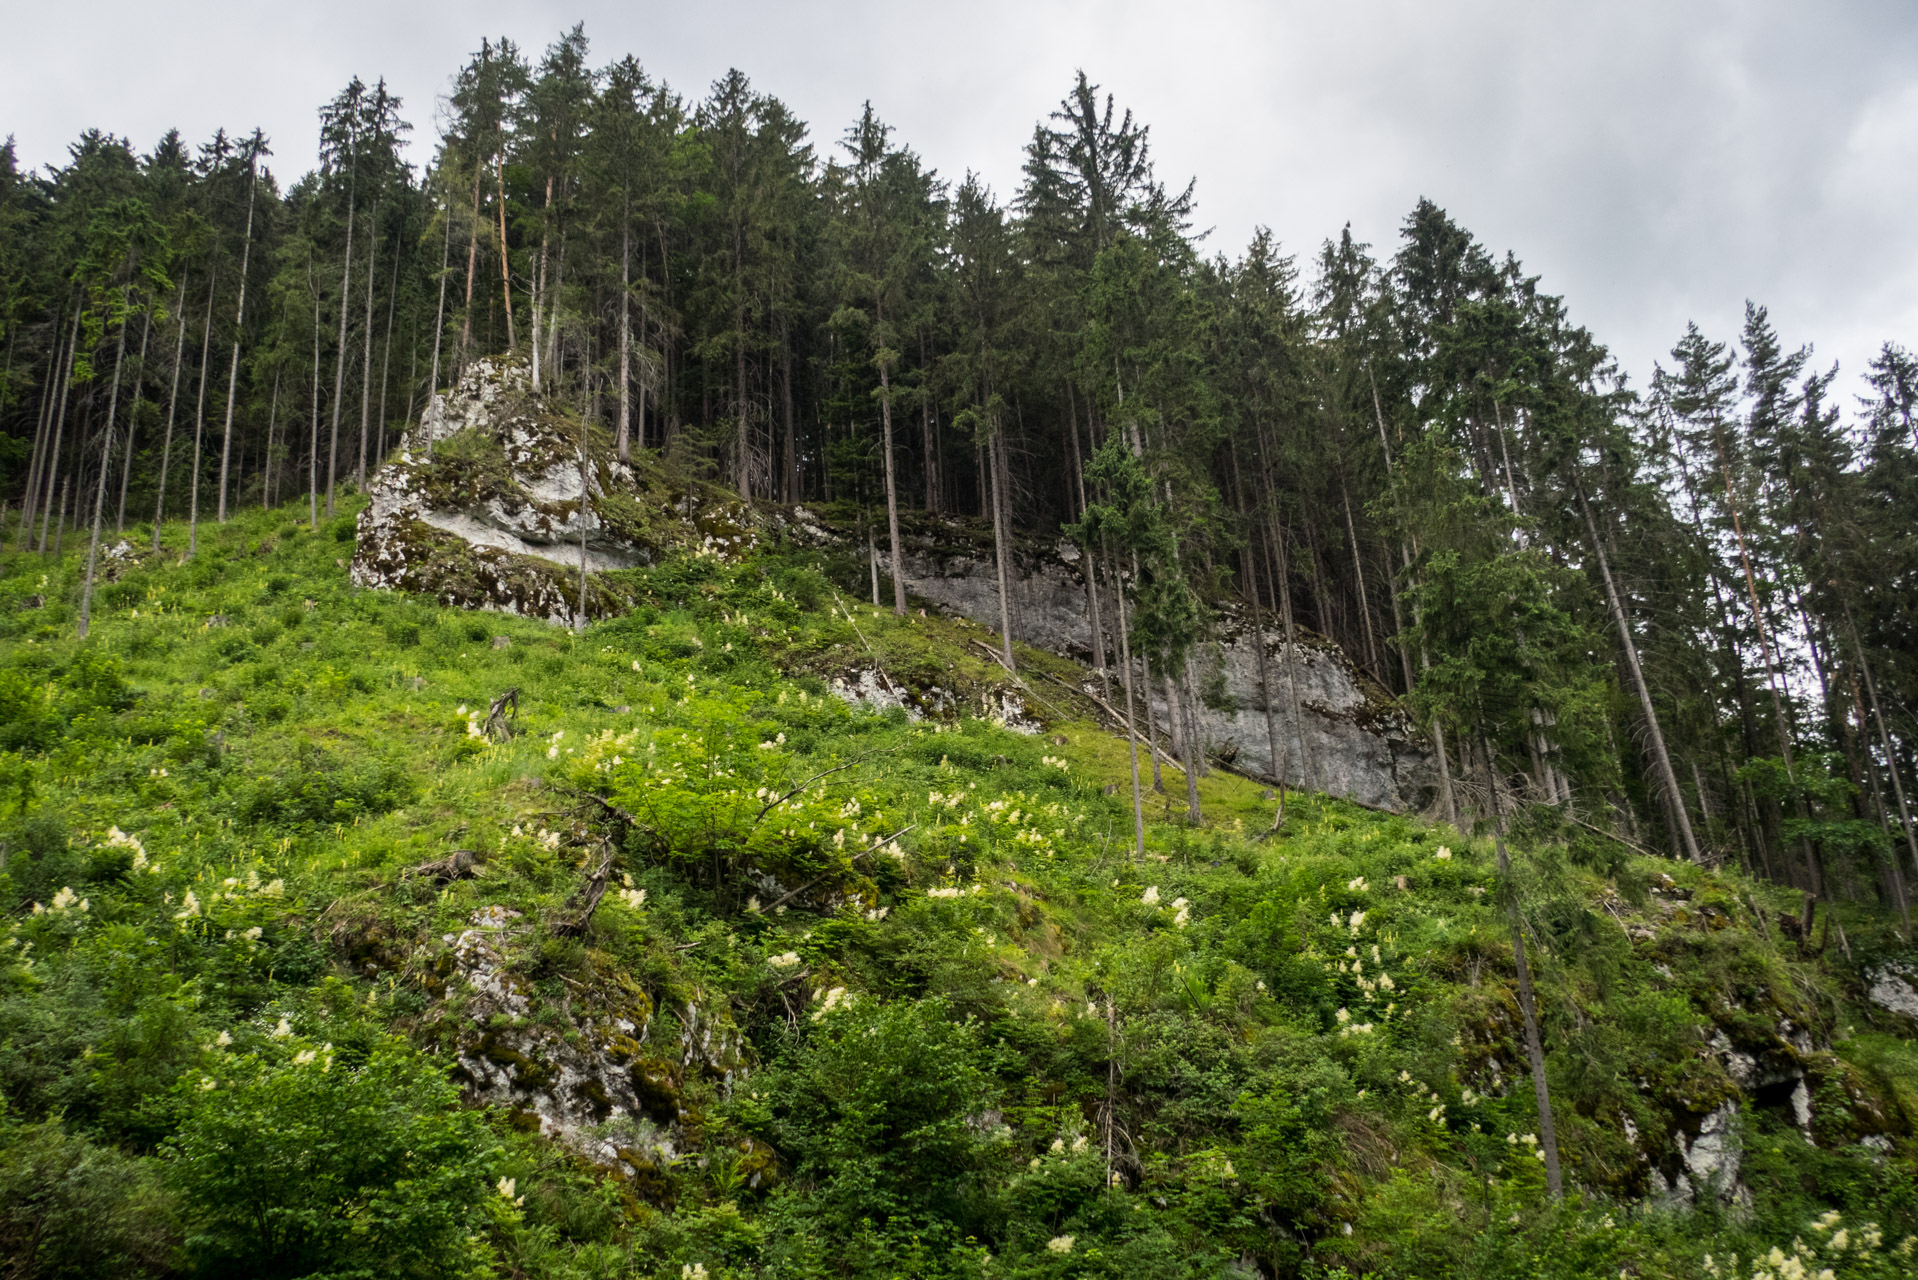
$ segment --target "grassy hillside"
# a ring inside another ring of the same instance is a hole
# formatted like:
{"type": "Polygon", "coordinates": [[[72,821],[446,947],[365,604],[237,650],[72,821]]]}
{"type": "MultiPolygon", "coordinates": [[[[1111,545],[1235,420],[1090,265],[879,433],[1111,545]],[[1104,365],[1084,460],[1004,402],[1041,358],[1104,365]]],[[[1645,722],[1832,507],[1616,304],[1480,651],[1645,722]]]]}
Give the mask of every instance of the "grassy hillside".
{"type": "Polygon", "coordinates": [[[1282,831],[1258,785],[1217,772],[1202,783],[1206,826],[1175,822],[1184,802],[1154,798],[1147,859],[1132,861],[1125,742],[1098,727],[1061,661],[1038,656],[1021,699],[1044,733],[1003,728],[1005,683],[970,624],[861,607],[851,569],[773,547],[736,563],[699,555],[624,576],[641,610],[580,633],[350,588],[351,514],[314,531],[282,511],[203,531],[200,554],[116,559],[86,644],[74,641],[79,557],[0,560],[0,1093],[0,1249],[17,1275],[982,1276],[1908,1275],[1918,1223],[1918,1056],[1908,1023],[1863,999],[1864,975],[1903,952],[1889,921],[1845,909],[1824,938],[1792,936],[1799,903],[1737,877],[1663,861],[1534,814],[1517,840],[1515,891],[1532,934],[1569,1199],[1546,1201],[1490,840],[1315,797],[1292,797],[1282,831]],[[1742,1194],[1683,1212],[1644,1201],[1726,1100],[1739,1102],[1742,1194]],[[826,682],[872,669],[947,710],[921,720],[849,707],[826,682]],[[1783,1088],[1735,1081],[1735,1055],[1804,1072],[1808,1127],[1783,1088]]]}

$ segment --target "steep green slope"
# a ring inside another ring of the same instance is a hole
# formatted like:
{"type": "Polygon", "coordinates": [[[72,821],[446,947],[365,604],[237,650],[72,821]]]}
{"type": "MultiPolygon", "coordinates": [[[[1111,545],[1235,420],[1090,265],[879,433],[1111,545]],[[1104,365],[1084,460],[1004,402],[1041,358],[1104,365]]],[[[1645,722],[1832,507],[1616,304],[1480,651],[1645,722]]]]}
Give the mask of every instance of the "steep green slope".
{"type": "Polygon", "coordinates": [[[348,587],[351,515],[315,531],[276,511],[203,532],[198,559],[115,557],[88,644],[72,641],[78,560],[10,559],[0,580],[0,902],[8,911],[0,1008],[0,1244],[20,1274],[399,1275],[1286,1275],[1475,1276],[1907,1274],[1918,1217],[1918,1059],[1908,1022],[1863,998],[1867,980],[1903,952],[1888,923],[1851,909],[1800,941],[1795,903],[1737,877],[1650,858],[1541,814],[1526,819],[1513,885],[1534,942],[1569,1201],[1546,1201],[1490,841],[1313,797],[1291,797],[1282,831],[1258,785],[1217,772],[1202,782],[1208,825],[1188,829],[1154,796],[1147,859],[1133,862],[1125,741],[1098,726],[1064,663],[1038,654],[1023,689],[997,672],[970,623],[862,608],[808,552],[684,557],[618,582],[647,606],[581,634],[348,587]],[[946,708],[922,719],[848,706],[827,682],[868,670],[946,708]],[[1713,1186],[1680,1151],[1737,1150],[1736,1174],[1713,1186]],[[1699,1183],[1691,1211],[1647,1203],[1680,1172],[1699,1183]],[[1008,694],[1045,725],[1041,735],[1003,727],[1008,694]]]}

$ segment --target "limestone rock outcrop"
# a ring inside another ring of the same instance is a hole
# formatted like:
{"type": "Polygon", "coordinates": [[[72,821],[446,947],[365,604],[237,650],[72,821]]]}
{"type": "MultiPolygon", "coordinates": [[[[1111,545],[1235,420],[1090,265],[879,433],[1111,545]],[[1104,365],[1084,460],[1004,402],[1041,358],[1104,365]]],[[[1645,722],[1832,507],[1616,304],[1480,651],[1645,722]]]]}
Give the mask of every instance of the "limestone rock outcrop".
{"type": "MultiPolygon", "coordinates": [[[[1290,647],[1268,617],[1260,635],[1247,612],[1227,606],[1221,613],[1216,639],[1197,651],[1199,683],[1205,697],[1196,717],[1208,752],[1253,773],[1286,781],[1390,811],[1419,811],[1432,804],[1438,782],[1431,748],[1381,687],[1361,672],[1337,644],[1297,627],[1290,647]],[[1265,716],[1270,701],[1280,760],[1275,760],[1265,716]],[[1259,678],[1258,645],[1266,650],[1266,679],[1259,678]],[[1300,715],[1292,715],[1294,685],[1300,715]]],[[[1090,662],[1093,642],[1090,606],[1079,548],[1062,540],[1052,547],[1021,547],[1010,595],[1015,639],[1090,662]]],[[[990,546],[973,543],[959,521],[916,531],[905,565],[910,593],[997,630],[1001,618],[997,576],[990,546]]],[[[1164,702],[1155,700],[1155,718],[1163,725],[1164,702]]]]}

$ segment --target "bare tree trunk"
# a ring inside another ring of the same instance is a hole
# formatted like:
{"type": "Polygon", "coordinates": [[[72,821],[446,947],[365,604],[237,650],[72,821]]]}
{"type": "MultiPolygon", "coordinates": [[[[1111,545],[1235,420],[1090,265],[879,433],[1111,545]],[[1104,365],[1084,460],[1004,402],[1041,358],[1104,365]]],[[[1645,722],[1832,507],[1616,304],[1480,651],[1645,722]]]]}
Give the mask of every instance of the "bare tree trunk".
{"type": "Polygon", "coordinates": [[[371,388],[372,326],[374,322],[374,291],[378,252],[380,204],[377,198],[371,209],[368,224],[369,246],[362,335],[362,354],[361,418],[355,478],[358,487],[363,491],[366,483],[371,403],[371,388]]]}
{"type": "Polygon", "coordinates": [[[375,459],[376,464],[387,455],[386,439],[389,419],[388,396],[391,351],[397,296],[397,289],[403,250],[406,243],[404,233],[404,209],[402,209],[402,235],[396,239],[393,254],[393,269],[389,285],[389,309],[383,341],[382,370],[378,408],[375,459]]]}
{"type": "MultiPolygon", "coordinates": [[[[931,366],[923,327],[920,332],[921,368],[929,372],[922,375],[921,397],[923,446],[924,455],[923,474],[925,498],[925,510],[929,515],[938,513],[940,509],[939,495],[940,485],[935,423],[931,408],[932,397],[926,384],[930,379],[931,366]]],[[[1088,571],[1088,582],[1092,577],[1088,571]]]]}
{"type": "Polygon", "coordinates": [[[316,284],[313,280],[309,260],[309,288],[314,302],[313,359],[310,371],[309,458],[308,457],[310,526],[317,529],[319,519],[317,474],[318,446],[320,415],[320,362],[321,306],[316,284]]]}
{"type": "Polygon", "coordinates": [[[139,391],[144,381],[152,315],[148,308],[143,321],[143,330],[140,350],[136,363],[138,370],[133,398],[130,406],[126,445],[118,496],[116,523],[116,536],[123,536],[125,529],[125,517],[128,482],[133,462],[138,413],[141,401],[139,391]]]}
{"type": "Polygon", "coordinates": [[[1503,817],[1498,798],[1495,761],[1488,743],[1481,735],[1479,745],[1485,767],[1489,802],[1494,822],[1496,857],[1515,960],[1520,1008],[1523,1019],[1528,1059],[1538,1109],[1540,1132],[1538,1136],[1544,1161],[1549,1195],[1555,1200],[1563,1197],[1563,1183],[1552,1107],[1537,1016],[1532,975],[1525,947],[1523,923],[1505,839],[1503,817]]]}
{"type": "Polygon", "coordinates": [[[180,375],[183,363],[185,325],[184,300],[186,295],[187,273],[183,271],[176,311],[177,320],[176,353],[170,381],[168,408],[153,527],[153,546],[156,553],[160,550],[166,488],[176,416],[180,375]]]}
{"type": "Polygon", "coordinates": [[[508,337],[508,350],[517,348],[516,326],[510,288],[510,271],[508,237],[505,214],[506,204],[503,186],[503,112],[501,118],[496,119],[496,163],[497,207],[503,300],[508,337]]]}
{"type": "MultiPolygon", "coordinates": [[[[428,402],[429,408],[438,391],[442,340],[444,327],[444,314],[450,258],[451,219],[449,201],[444,212],[446,226],[443,235],[443,253],[441,266],[431,369],[431,384],[428,389],[428,402]]],[[[429,436],[426,442],[426,454],[430,458],[433,452],[434,440],[429,436]]]]}
{"type": "MultiPolygon", "coordinates": [[[[890,546],[890,560],[893,583],[894,611],[897,617],[904,618],[907,614],[905,583],[898,513],[896,466],[894,451],[888,361],[882,357],[879,363],[881,391],[882,437],[890,546]]],[[[883,325],[883,313],[879,312],[880,321],[883,325]]]]}
{"type": "Polygon", "coordinates": [[[197,521],[198,497],[203,468],[202,462],[205,398],[210,371],[209,360],[211,355],[210,330],[216,281],[216,276],[210,275],[208,301],[204,321],[200,377],[196,401],[192,464],[189,480],[189,536],[186,558],[191,559],[197,551],[197,521]]]}
{"type": "Polygon", "coordinates": [[[1366,586],[1362,556],[1353,514],[1351,500],[1341,459],[1339,478],[1344,513],[1355,571],[1355,585],[1367,648],[1374,675],[1382,678],[1382,663],[1372,623],[1369,595],[1366,586]]]}
{"type": "MultiPolygon", "coordinates": [[[[1121,667],[1124,679],[1127,731],[1130,760],[1130,772],[1135,828],[1134,858],[1142,858],[1145,850],[1145,832],[1137,731],[1135,722],[1133,678],[1124,583],[1123,578],[1113,574],[1116,584],[1114,592],[1119,614],[1119,640],[1121,667]]],[[[1112,560],[1108,553],[1107,560],[1109,573],[1112,560]]]]}
{"type": "Polygon", "coordinates": [[[619,386],[616,437],[617,457],[623,463],[629,463],[631,458],[630,429],[631,374],[630,361],[630,213],[622,219],[619,351],[619,386]]]}
{"type": "MultiPolygon", "coordinates": [[[[554,182],[550,172],[546,184],[541,243],[534,283],[532,314],[532,387],[537,394],[542,388],[541,352],[542,324],[542,312],[546,297],[546,273],[550,234],[550,211],[552,206],[554,182]]],[[[624,393],[622,388],[622,405],[624,402],[624,393]]]]}
{"type": "Polygon", "coordinates": [[[1302,791],[1310,788],[1312,779],[1311,756],[1306,739],[1302,702],[1298,689],[1297,669],[1299,649],[1292,612],[1289,577],[1286,567],[1283,538],[1275,519],[1267,525],[1266,549],[1280,612],[1281,627],[1285,650],[1285,674],[1301,773],[1298,785],[1302,791]]]}
{"type": "MultiPolygon", "coordinates": [[[[1198,826],[1202,821],[1202,811],[1197,785],[1198,777],[1203,766],[1202,749],[1199,739],[1196,712],[1189,697],[1181,697],[1183,756],[1188,806],[1188,823],[1198,826]]],[[[1189,659],[1185,675],[1190,679],[1189,659]]]]}
{"type": "MultiPolygon", "coordinates": [[[[1109,693],[1109,679],[1102,612],[1090,544],[1086,548],[1084,566],[1088,603],[1091,650],[1102,693],[1109,693]]],[[[1071,466],[1079,517],[1083,517],[1089,507],[1085,486],[1083,459],[1077,429],[1076,398],[1072,398],[1068,387],[1070,409],[1071,466]]]]}
{"type": "Polygon", "coordinates": [[[60,477],[60,500],[54,530],[53,558],[57,562],[60,557],[72,477],[70,473],[60,477]]]}
{"type": "Polygon", "coordinates": [[[1672,816],[1688,860],[1698,864],[1702,860],[1649,688],[1643,672],[1636,646],[1611,572],[1601,536],[1588,500],[1581,485],[1574,486],[1599,565],[1608,603],[1645,719],[1655,764],[1667,796],[1672,816]]]}
{"type": "Polygon", "coordinates": [[[990,492],[994,525],[996,561],[1001,619],[1002,661],[1008,671],[1015,670],[1011,629],[1009,524],[1006,499],[1003,430],[994,414],[989,436],[989,464],[992,470],[990,492]]]}
{"type": "Polygon", "coordinates": [[[735,310],[735,402],[737,419],[736,426],[736,469],[737,487],[743,501],[751,502],[752,498],[750,431],[746,386],[745,333],[745,310],[742,302],[735,310]]]}
{"type": "Polygon", "coordinates": [[[464,311],[460,350],[460,361],[463,367],[472,343],[472,322],[477,260],[477,236],[480,219],[481,178],[482,168],[477,154],[474,158],[474,178],[469,240],[469,249],[464,298],[464,311]]]}
{"type": "Polygon", "coordinates": [[[242,342],[247,279],[250,260],[251,231],[257,190],[257,147],[254,147],[249,164],[249,196],[239,285],[236,302],[235,329],[225,408],[218,498],[216,506],[218,523],[225,523],[226,515],[229,465],[231,454],[233,414],[237,390],[237,373],[242,342]]]}
{"type": "Polygon", "coordinates": [[[46,552],[48,527],[52,512],[55,481],[59,478],[61,449],[64,432],[65,417],[77,347],[80,317],[84,307],[82,303],[76,305],[72,334],[69,340],[65,372],[61,375],[58,405],[55,411],[53,438],[46,469],[46,499],[41,515],[41,525],[37,548],[40,553],[46,552]]]}
{"type": "MultiPolygon", "coordinates": [[[[55,407],[61,397],[64,363],[63,348],[56,326],[54,347],[50,354],[47,378],[42,389],[42,402],[36,426],[35,442],[24,493],[15,550],[25,551],[30,543],[32,526],[39,509],[41,482],[48,469],[48,451],[54,427],[55,407]]],[[[74,327],[77,334],[79,312],[77,306],[74,315],[74,327]]]]}
{"type": "Polygon", "coordinates": [[[781,370],[783,417],[783,485],[784,501],[797,504],[801,499],[798,458],[795,403],[793,395],[791,343],[786,320],[782,317],[781,326],[781,370]]]}
{"type": "MultiPolygon", "coordinates": [[[[117,415],[117,403],[126,344],[125,319],[122,315],[107,417],[102,429],[102,444],[91,525],[91,531],[78,624],[78,637],[83,641],[87,636],[90,625],[90,610],[98,558],[98,548],[112,451],[114,426],[117,415]]],[[[122,309],[124,314],[127,294],[123,290],[122,309]]]]}
{"type": "Polygon", "coordinates": [[[354,220],[356,209],[353,199],[353,187],[349,183],[348,214],[339,304],[340,315],[334,389],[331,408],[331,427],[327,473],[326,514],[329,519],[334,515],[337,474],[337,457],[341,407],[344,395],[344,372],[347,353],[347,333],[350,304],[351,281],[350,277],[354,236],[354,220]]]}
{"type": "Polygon", "coordinates": [[[283,370],[276,369],[273,390],[270,402],[268,429],[262,479],[262,510],[270,509],[275,494],[273,483],[280,468],[276,468],[275,444],[277,424],[277,411],[283,377],[283,370]]]}

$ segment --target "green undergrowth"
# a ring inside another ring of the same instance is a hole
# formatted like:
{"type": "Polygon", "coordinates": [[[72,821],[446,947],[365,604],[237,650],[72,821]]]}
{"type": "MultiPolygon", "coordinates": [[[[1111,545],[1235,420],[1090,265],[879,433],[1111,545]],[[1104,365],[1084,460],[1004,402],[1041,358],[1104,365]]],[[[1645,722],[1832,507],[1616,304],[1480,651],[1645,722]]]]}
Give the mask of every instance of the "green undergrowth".
{"type": "Polygon", "coordinates": [[[352,512],[311,531],[291,512],[248,513],[203,533],[191,563],[173,526],[163,555],[117,558],[96,595],[92,637],[76,642],[80,557],[0,561],[0,1092],[0,1246],[22,1275],[981,1276],[1905,1275],[1918,1216],[1913,1170],[1918,1064],[1908,1024],[1862,998],[1867,976],[1905,953],[1888,920],[1845,907],[1823,939],[1795,937],[1796,901],[1739,877],[1660,860],[1536,813],[1516,838],[1516,892],[1533,946],[1568,1199],[1547,1201],[1491,839],[1295,793],[1276,832],[1274,797],[1219,769],[1200,781],[1206,823],[1184,825],[1182,777],[1149,790],[1147,855],[1132,856],[1129,757],[1064,659],[1022,651],[1018,681],[998,669],[988,631],[932,612],[900,620],[861,601],[860,566],[772,545],[735,559],[689,554],[616,576],[638,609],[579,633],[350,587],[352,512]],[[645,1113],[592,1130],[633,1150],[607,1165],[539,1129],[536,1095],[559,1077],[528,1043],[568,1043],[630,1065],[645,1113]],[[1737,1106],[1743,1197],[1680,1211],[1647,1200],[1707,1119],[1730,1100],[1737,1106]],[[484,1010],[456,973],[454,940],[490,912],[516,1015],[484,1010]],[[1802,1072],[1812,1115],[1802,1128],[1786,1090],[1738,1087],[1723,1047],[1802,1072]],[[456,1059],[482,1052],[523,1085],[510,1105],[471,1106],[456,1059]],[[831,684],[865,674],[925,715],[850,706],[831,684]],[[473,873],[435,871],[462,850],[473,873]]]}

